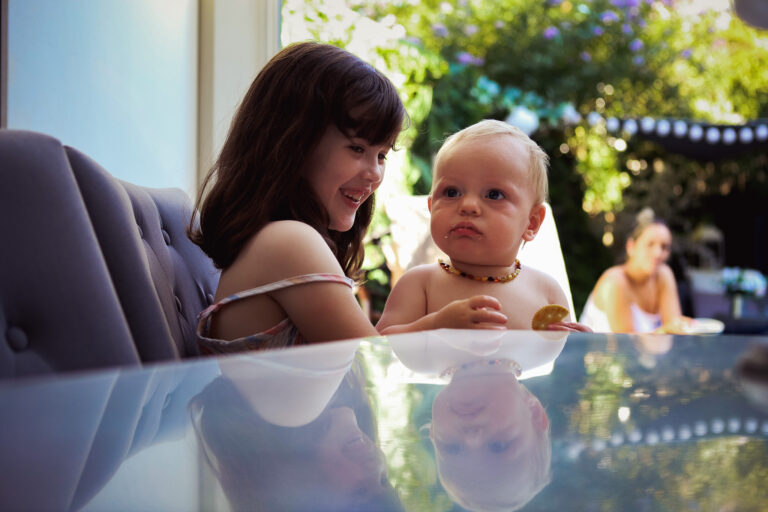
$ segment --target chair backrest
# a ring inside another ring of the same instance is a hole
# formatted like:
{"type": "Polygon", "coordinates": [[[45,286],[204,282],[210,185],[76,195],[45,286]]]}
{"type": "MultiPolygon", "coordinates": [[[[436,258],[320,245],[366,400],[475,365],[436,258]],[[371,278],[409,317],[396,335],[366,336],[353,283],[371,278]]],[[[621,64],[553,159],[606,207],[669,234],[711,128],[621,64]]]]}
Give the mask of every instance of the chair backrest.
{"type": "Polygon", "coordinates": [[[0,378],[33,374],[176,359],[198,355],[195,332],[197,314],[211,303],[219,274],[208,257],[185,236],[193,209],[190,199],[179,189],[150,189],[117,180],[86,155],[43,134],[0,129],[0,239],[4,245],[0,252],[0,341],[0,378]]]}
{"type": "Polygon", "coordinates": [[[208,257],[186,235],[186,228],[192,217],[193,206],[187,195],[179,189],[156,189],[141,187],[116,179],[90,158],[75,149],[67,147],[66,151],[115,287],[142,361],[165,360],[199,355],[195,331],[197,314],[211,303],[219,274],[208,257]]]}
{"type": "MultiPolygon", "coordinates": [[[[430,233],[430,216],[427,203],[427,196],[400,196],[388,198],[385,204],[385,212],[391,221],[390,230],[392,238],[392,246],[385,251],[388,265],[392,273],[392,284],[408,269],[420,264],[436,262],[439,257],[446,257],[433,242],[430,233]]],[[[524,245],[520,250],[519,258],[523,266],[530,266],[552,275],[560,285],[566,295],[570,311],[575,315],[571,291],[554,217],[550,205],[545,202],[546,212],[544,221],[534,240],[524,245]]]]}
{"type": "Polygon", "coordinates": [[[117,365],[138,365],[140,361],[96,237],[63,148],[56,139],[32,132],[0,130],[0,282],[0,378],[4,378],[117,365]]]}

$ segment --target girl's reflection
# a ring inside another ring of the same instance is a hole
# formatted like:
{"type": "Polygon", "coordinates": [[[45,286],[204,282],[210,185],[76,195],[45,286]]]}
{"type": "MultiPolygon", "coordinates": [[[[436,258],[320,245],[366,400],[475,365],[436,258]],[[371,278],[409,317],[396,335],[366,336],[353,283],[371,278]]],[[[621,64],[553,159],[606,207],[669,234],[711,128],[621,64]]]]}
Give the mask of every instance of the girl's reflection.
{"type": "Polygon", "coordinates": [[[339,374],[331,369],[311,370],[303,363],[316,360],[314,356],[302,362],[301,368],[285,367],[286,360],[281,360],[282,370],[276,372],[275,360],[265,364],[264,358],[238,359],[233,367],[222,360],[222,374],[192,401],[190,409],[197,434],[209,465],[218,479],[233,510],[401,510],[402,506],[387,478],[384,456],[376,443],[376,429],[370,404],[363,390],[359,365],[353,364],[349,372],[339,374]],[[264,395],[276,384],[284,391],[280,405],[286,412],[281,414],[277,402],[264,395]],[[298,409],[318,410],[310,417],[294,411],[298,409]],[[318,393],[326,382],[334,382],[337,387],[318,393]],[[320,406],[308,403],[308,396],[321,401],[320,406]],[[271,384],[263,379],[270,373],[271,384]]]}
{"type": "Polygon", "coordinates": [[[439,477],[444,489],[461,506],[473,510],[516,510],[528,502],[549,483],[551,452],[548,417],[540,401],[518,381],[519,367],[514,361],[507,359],[493,359],[466,363],[448,372],[454,374],[449,384],[442,389],[434,399],[430,436],[434,444],[439,477]]]}

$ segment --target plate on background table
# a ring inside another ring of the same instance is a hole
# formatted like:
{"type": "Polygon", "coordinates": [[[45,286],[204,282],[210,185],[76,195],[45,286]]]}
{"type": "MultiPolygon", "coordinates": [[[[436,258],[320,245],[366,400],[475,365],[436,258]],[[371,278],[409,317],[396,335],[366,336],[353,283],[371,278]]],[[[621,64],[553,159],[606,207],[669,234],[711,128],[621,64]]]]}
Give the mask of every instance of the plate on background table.
{"type": "Polygon", "coordinates": [[[685,333],[690,334],[704,335],[707,334],[719,334],[723,332],[725,326],[723,322],[719,320],[711,318],[694,318],[685,328],[685,333]]]}

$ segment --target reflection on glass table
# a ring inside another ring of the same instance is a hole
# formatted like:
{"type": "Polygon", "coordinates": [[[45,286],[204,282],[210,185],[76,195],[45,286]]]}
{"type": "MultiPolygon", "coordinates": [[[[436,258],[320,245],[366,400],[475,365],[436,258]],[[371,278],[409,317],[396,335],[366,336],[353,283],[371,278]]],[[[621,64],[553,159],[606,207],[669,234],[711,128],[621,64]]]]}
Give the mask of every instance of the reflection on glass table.
{"type": "Polygon", "coordinates": [[[733,336],[607,335],[602,334],[439,330],[176,363],[0,382],[0,510],[438,510],[761,510],[768,501],[768,338],[733,336]]]}

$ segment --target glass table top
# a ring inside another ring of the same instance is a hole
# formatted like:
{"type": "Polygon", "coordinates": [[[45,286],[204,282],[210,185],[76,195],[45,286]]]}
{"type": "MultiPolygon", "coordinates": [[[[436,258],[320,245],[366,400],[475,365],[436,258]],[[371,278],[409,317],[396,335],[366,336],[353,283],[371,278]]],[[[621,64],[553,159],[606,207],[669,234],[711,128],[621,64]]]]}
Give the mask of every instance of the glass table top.
{"type": "Polygon", "coordinates": [[[531,510],[764,510],[768,497],[768,337],[725,336],[614,335],[520,331],[450,330],[446,329],[143,367],[0,381],[0,510],[531,510]]]}

